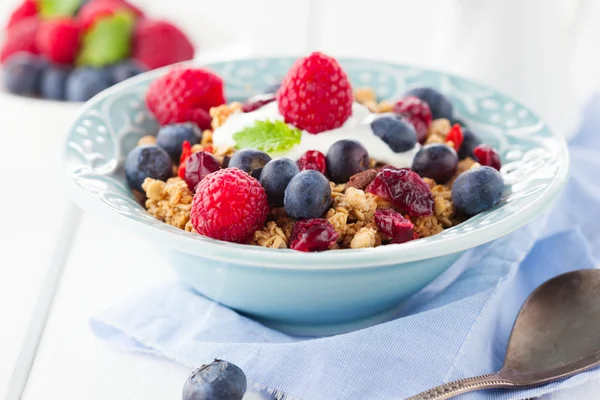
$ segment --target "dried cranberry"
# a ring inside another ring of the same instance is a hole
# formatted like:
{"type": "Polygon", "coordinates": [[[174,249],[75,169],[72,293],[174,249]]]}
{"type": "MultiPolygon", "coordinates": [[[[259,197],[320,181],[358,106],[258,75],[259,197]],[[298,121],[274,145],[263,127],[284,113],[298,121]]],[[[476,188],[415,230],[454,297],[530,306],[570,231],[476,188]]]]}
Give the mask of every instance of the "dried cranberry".
{"type": "Polygon", "coordinates": [[[463,142],[464,137],[463,135],[461,126],[459,124],[455,123],[451,128],[451,129],[447,136],[445,141],[448,142],[452,142],[453,146],[454,149],[458,152],[460,149],[463,142]]]}
{"type": "Polygon", "coordinates": [[[189,141],[185,140],[182,145],[182,153],[181,153],[179,165],[178,170],[178,176],[183,179],[184,179],[185,175],[185,164],[187,159],[192,153],[191,149],[191,145],[189,141]]]}
{"type": "Polygon", "coordinates": [[[304,220],[297,221],[294,225],[290,240],[290,248],[294,250],[305,252],[322,251],[326,250],[337,241],[339,235],[331,224],[327,220],[319,218],[304,220]]]}
{"type": "Polygon", "coordinates": [[[271,94],[260,95],[250,98],[247,102],[242,105],[242,111],[245,113],[254,111],[260,108],[269,103],[273,102],[276,98],[274,93],[269,93],[271,94]]]}
{"type": "Polygon", "coordinates": [[[315,170],[320,172],[326,176],[326,158],[324,154],[318,151],[314,150],[309,150],[303,155],[298,159],[297,164],[298,168],[302,171],[307,170],[315,170]]]}
{"type": "Polygon", "coordinates": [[[501,167],[501,163],[499,155],[496,150],[489,146],[484,144],[481,144],[475,148],[473,152],[479,163],[484,166],[489,166],[499,171],[501,167]]]}
{"type": "Polygon", "coordinates": [[[399,169],[384,167],[378,174],[371,184],[367,187],[367,191],[393,203],[395,207],[411,216],[429,216],[433,214],[433,197],[428,186],[418,174],[406,168],[399,169]]]}
{"type": "Polygon", "coordinates": [[[199,182],[207,176],[207,175],[220,169],[220,164],[212,154],[204,151],[200,151],[192,154],[185,160],[185,166],[184,179],[190,189],[194,191],[199,182]]]}
{"type": "Polygon", "coordinates": [[[410,220],[405,218],[399,213],[391,209],[378,209],[375,213],[374,218],[379,230],[385,235],[394,243],[403,243],[414,239],[413,224],[410,220]]]}
{"type": "Polygon", "coordinates": [[[432,120],[432,113],[428,104],[424,101],[414,96],[408,96],[398,101],[393,107],[393,112],[403,116],[413,124],[417,134],[417,139],[420,143],[424,143],[427,137],[428,130],[432,120]]]}

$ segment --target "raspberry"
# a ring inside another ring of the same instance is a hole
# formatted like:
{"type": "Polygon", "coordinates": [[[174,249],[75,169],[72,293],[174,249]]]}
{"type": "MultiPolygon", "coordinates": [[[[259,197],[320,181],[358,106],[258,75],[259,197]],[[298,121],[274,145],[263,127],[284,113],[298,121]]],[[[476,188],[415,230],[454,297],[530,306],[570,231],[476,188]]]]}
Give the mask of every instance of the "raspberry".
{"type": "Polygon", "coordinates": [[[78,13],[77,17],[83,29],[88,30],[93,26],[95,22],[103,18],[112,16],[117,13],[122,12],[129,12],[133,14],[137,17],[143,16],[143,13],[136,7],[123,0],[93,0],[85,4],[78,13]]]}
{"type": "Polygon", "coordinates": [[[452,127],[446,138],[445,142],[452,142],[453,146],[454,149],[458,152],[460,149],[463,142],[464,137],[463,135],[461,126],[457,123],[455,123],[452,127]]]}
{"type": "Polygon", "coordinates": [[[290,123],[303,130],[315,134],[342,126],[352,113],[353,93],[348,77],[338,64],[336,60],[319,52],[314,52],[307,57],[297,60],[284,79],[281,86],[277,92],[278,107],[286,122],[290,123]]]}
{"type": "Polygon", "coordinates": [[[414,96],[408,96],[398,101],[393,107],[393,112],[403,116],[413,124],[417,134],[417,139],[420,143],[424,143],[427,137],[427,133],[432,120],[432,113],[428,104],[424,101],[414,96]]]}
{"type": "Polygon", "coordinates": [[[213,155],[205,151],[202,151],[191,154],[185,161],[185,168],[184,179],[191,191],[194,191],[198,184],[202,180],[211,173],[220,169],[220,164],[213,155]]]}
{"type": "Polygon", "coordinates": [[[499,171],[501,167],[501,163],[500,158],[496,150],[489,146],[484,144],[481,144],[475,148],[473,152],[479,163],[484,166],[489,166],[499,171]]]}
{"type": "Polygon", "coordinates": [[[227,168],[211,173],[198,184],[194,197],[190,214],[192,224],[198,233],[215,239],[233,242],[246,243],[251,239],[255,231],[261,229],[264,225],[269,209],[266,192],[258,181],[243,171],[236,168],[227,168]]]}
{"type": "Polygon", "coordinates": [[[38,13],[36,2],[33,0],[24,0],[23,3],[14,10],[10,16],[7,24],[6,29],[10,29],[12,27],[17,23],[22,20],[31,17],[36,16],[38,13]]]}
{"type": "Polygon", "coordinates": [[[207,112],[211,107],[225,104],[222,79],[209,70],[177,67],[152,82],[146,95],[146,104],[161,125],[194,121],[202,129],[206,129],[206,123],[211,120],[207,112]]]}
{"type": "Polygon", "coordinates": [[[149,69],[154,69],[192,59],[194,56],[194,46],[185,34],[178,28],[172,24],[166,21],[156,20],[141,20],[137,25],[133,33],[132,50],[132,58],[143,64],[149,69]]]}
{"type": "Polygon", "coordinates": [[[375,213],[374,218],[379,230],[390,239],[392,243],[403,243],[414,239],[413,223],[408,219],[404,218],[401,214],[391,209],[378,209],[375,213]]]}
{"type": "Polygon", "coordinates": [[[297,165],[300,171],[308,170],[315,170],[320,172],[324,175],[326,175],[326,158],[324,154],[316,150],[309,150],[297,160],[297,165]]]}
{"type": "Polygon", "coordinates": [[[190,157],[192,153],[191,149],[191,145],[189,141],[185,140],[182,145],[182,153],[181,153],[179,165],[178,170],[178,176],[182,179],[186,178],[185,177],[186,165],[186,160],[190,157]]]}
{"type": "Polygon", "coordinates": [[[24,52],[34,54],[39,54],[39,53],[36,43],[36,37],[40,24],[39,20],[35,16],[17,21],[11,28],[6,31],[6,38],[1,50],[0,51],[0,63],[2,63],[11,56],[19,52],[24,52]]]}
{"type": "Polygon", "coordinates": [[[318,218],[313,219],[297,221],[293,227],[290,239],[290,248],[294,250],[305,252],[322,251],[326,250],[336,242],[340,235],[335,230],[331,223],[324,219],[318,218]]]}
{"type": "Polygon", "coordinates": [[[275,94],[271,93],[270,94],[262,95],[259,97],[252,98],[242,105],[242,111],[245,113],[254,111],[276,100],[275,94]]]}
{"type": "Polygon", "coordinates": [[[74,20],[67,18],[60,18],[44,21],[42,22],[37,34],[37,46],[41,54],[51,61],[60,64],[71,64],[74,60],[79,49],[81,31],[78,24],[74,20]]]}
{"type": "Polygon", "coordinates": [[[393,203],[395,207],[411,216],[429,216],[433,214],[433,197],[428,186],[418,174],[406,168],[397,169],[393,167],[387,166],[381,169],[373,181],[367,186],[367,191],[393,203]]]}

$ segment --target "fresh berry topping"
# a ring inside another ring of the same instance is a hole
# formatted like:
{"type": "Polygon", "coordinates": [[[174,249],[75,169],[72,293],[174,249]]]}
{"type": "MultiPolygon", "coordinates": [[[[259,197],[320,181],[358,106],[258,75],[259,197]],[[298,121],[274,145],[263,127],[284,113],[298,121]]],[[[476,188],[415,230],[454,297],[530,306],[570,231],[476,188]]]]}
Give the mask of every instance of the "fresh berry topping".
{"type": "Polygon", "coordinates": [[[259,178],[263,167],[271,160],[271,157],[267,154],[261,151],[247,148],[248,149],[243,149],[234,153],[229,162],[228,167],[231,168],[237,168],[250,174],[257,179],[259,178]]]}
{"type": "Polygon", "coordinates": [[[378,115],[370,124],[373,133],[384,141],[390,148],[393,152],[398,153],[404,152],[413,149],[418,140],[414,126],[407,120],[393,113],[384,113],[378,115]]]}
{"type": "Polygon", "coordinates": [[[184,141],[182,145],[182,150],[179,162],[178,172],[178,176],[183,179],[185,178],[186,161],[192,153],[191,149],[191,145],[189,141],[184,141]]]}
{"type": "Polygon", "coordinates": [[[42,74],[40,86],[40,92],[43,98],[55,100],[65,100],[66,90],[66,83],[70,73],[71,73],[71,69],[68,67],[57,65],[48,65],[44,70],[42,74]]]}
{"type": "Polygon", "coordinates": [[[210,129],[211,127],[212,118],[209,113],[209,112],[205,110],[200,108],[192,109],[188,114],[188,121],[194,123],[202,130],[210,129]]]}
{"type": "Polygon", "coordinates": [[[172,163],[170,158],[166,152],[160,148],[154,145],[144,145],[134,148],[128,155],[124,164],[126,179],[131,189],[135,190],[142,191],[142,184],[147,177],[165,181],[172,176],[172,163]]]}
{"type": "Polygon", "coordinates": [[[452,145],[453,148],[458,152],[460,149],[462,145],[464,138],[461,126],[458,124],[454,124],[451,128],[451,129],[446,138],[445,142],[452,145]]]}
{"type": "Polygon", "coordinates": [[[204,365],[192,373],[191,376],[187,379],[182,392],[182,400],[242,400],[247,388],[247,380],[242,370],[234,364],[220,360],[216,360],[210,364],[204,365]]]}
{"type": "Polygon", "coordinates": [[[4,63],[9,57],[16,53],[23,52],[33,54],[39,54],[36,42],[36,37],[40,24],[39,20],[35,17],[30,17],[16,22],[11,28],[7,30],[4,43],[0,51],[0,63],[4,63]]]}
{"type": "Polygon", "coordinates": [[[311,170],[307,170],[299,173],[291,179],[284,193],[284,206],[287,213],[290,217],[297,219],[321,218],[331,205],[331,188],[328,180],[324,175],[317,171],[311,170]]]}
{"type": "Polygon", "coordinates": [[[182,153],[182,146],[185,140],[187,141],[192,145],[199,143],[201,134],[196,126],[193,124],[185,123],[187,124],[174,124],[165,126],[160,129],[156,137],[157,141],[156,144],[167,152],[170,156],[174,163],[181,159],[180,158],[182,153]]]}
{"type": "Polygon", "coordinates": [[[126,12],[120,12],[110,16],[104,17],[96,21],[93,26],[85,31],[81,39],[81,48],[77,56],[76,62],[78,66],[104,67],[113,65],[125,59],[129,56],[131,49],[131,35],[134,28],[135,20],[131,14],[126,12]]]}
{"type": "Polygon", "coordinates": [[[178,28],[169,22],[160,20],[141,20],[137,25],[133,34],[132,57],[144,65],[149,69],[154,69],[192,59],[194,56],[194,47],[186,35],[178,28]]]}
{"type": "Polygon", "coordinates": [[[205,151],[202,151],[191,154],[185,161],[185,168],[184,179],[191,191],[195,191],[198,183],[211,173],[212,173],[220,169],[220,164],[216,158],[211,154],[205,151]]]}
{"type": "Polygon", "coordinates": [[[58,18],[45,21],[43,21],[37,33],[37,47],[42,55],[52,62],[60,64],[71,64],[74,60],[79,50],[81,30],[75,20],[68,18],[58,18]]]}
{"type": "Polygon", "coordinates": [[[345,139],[335,142],[329,149],[326,156],[327,164],[327,171],[331,179],[337,183],[346,183],[352,175],[365,170],[369,168],[369,155],[365,147],[359,142],[355,140],[345,139]]]}
{"type": "Polygon", "coordinates": [[[315,150],[309,150],[300,157],[297,162],[297,165],[300,171],[309,170],[315,170],[320,172],[326,176],[326,163],[327,163],[325,155],[319,151],[315,150]]]}
{"type": "Polygon", "coordinates": [[[8,30],[20,21],[28,18],[36,16],[38,14],[37,5],[35,0],[24,0],[11,14],[8,22],[6,28],[8,30]]]}
{"type": "Polygon", "coordinates": [[[451,120],[452,120],[453,108],[451,103],[445,96],[435,89],[427,87],[420,87],[408,91],[404,96],[415,96],[426,102],[429,106],[433,119],[445,118],[451,120]]]}
{"type": "Polygon", "coordinates": [[[364,191],[368,186],[375,178],[377,175],[377,171],[374,169],[370,169],[363,171],[351,176],[347,184],[347,187],[353,187],[364,191]]]}
{"type": "Polygon", "coordinates": [[[212,173],[202,180],[196,188],[190,215],[192,224],[198,233],[219,240],[244,243],[251,239],[255,231],[263,227],[269,210],[267,195],[260,183],[245,172],[236,168],[227,168],[212,173]]]}
{"type": "Polygon", "coordinates": [[[427,137],[428,130],[432,120],[432,114],[428,104],[419,98],[414,96],[408,96],[398,101],[393,107],[393,112],[406,118],[414,127],[416,132],[417,138],[420,143],[424,143],[427,137]]]}
{"type": "Polygon", "coordinates": [[[86,31],[90,29],[99,21],[103,19],[112,17],[116,14],[121,13],[128,13],[135,17],[141,16],[141,10],[122,0],[92,0],[82,6],[78,13],[77,17],[82,27],[86,31]]]}
{"type": "Polygon", "coordinates": [[[500,202],[504,189],[504,182],[502,177],[498,171],[493,168],[486,166],[471,169],[459,175],[453,184],[452,189],[452,200],[458,210],[468,215],[474,215],[487,210],[491,208],[500,202]]]}
{"type": "Polygon", "coordinates": [[[127,60],[115,65],[110,68],[111,72],[111,78],[113,83],[116,84],[121,82],[125,80],[138,75],[146,71],[146,68],[136,61],[134,60],[127,60]]]}
{"type": "Polygon", "coordinates": [[[291,179],[300,172],[296,164],[291,160],[287,158],[278,158],[270,161],[265,165],[261,172],[259,181],[266,191],[270,206],[279,207],[283,206],[284,194],[286,188],[291,179]]]}
{"type": "Polygon", "coordinates": [[[336,242],[339,237],[332,224],[325,220],[326,219],[316,218],[303,221],[299,221],[295,222],[290,239],[290,248],[297,251],[308,252],[325,251],[336,242]]]}
{"type": "Polygon", "coordinates": [[[393,205],[402,212],[412,216],[429,216],[433,214],[433,197],[428,186],[418,174],[406,168],[398,169],[391,167],[385,167],[379,171],[376,177],[367,188],[367,191],[393,203],[393,205]]]}
{"type": "Polygon", "coordinates": [[[458,153],[460,159],[464,159],[468,157],[474,159],[476,158],[474,154],[474,149],[482,143],[480,141],[471,130],[467,128],[462,128],[463,138],[463,142],[458,153]]]}
{"type": "Polygon", "coordinates": [[[70,73],[66,83],[66,99],[70,101],[76,101],[81,102],[89,100],[97,94],[111,86],[112,82],[108,70],[99,68],[77,68],[70,73]]]}
{"type": "Polygon", "coordinates": [[[208,117],[210,123],[210,117],[207,111],[212,107],[222,105],[225,101],[223,90],[223,82],[221,78],[207,70],[196,68],[183,68],[179,67],[171,70],[151,83],[146,95],[146,104],[161,125],[182,122],[196,122],[200,128],[205,128],[198,123],[200,118],[204,119],[208,117]],[[196,111],[200,109],[204,112],[196,111]]]}
{"type": "Polygon", "coordinates": [[[405,218],[399,213],[391,209],[378,209],[375,213],[374,218],[379,230],[390,239],[392,243],[403,243],[414,239],[414,235],[413,229],[414,225],[410,220],[405,218]]]}
{"type": "Polygon", "coordinates": [[[302,130],[315,134],[342,126],[352,113],[353,94],[349,79],[336,60],[319,52],[314,52],[307,57],[297,60],[284,79],[277,93],[278,107],[286,122],[290,123],[302,130]]]}
{"type": "Polygon", "coordinates": [[[269,94],[258,95],[248,99],[249,100],[242,105],[242,111],[246,113],[254,111],[276,100],[274,92],[269,94]]]}
{"type": "Polygon", "coordinates": [[[496,150],[489,146],[484,144],[480,144],[475,148],[473,152],[476,159],[481,165],[485,166],[489,166],[499,171],[501,167],[501,163],[499,155],[496,150]]]}
{"type": "Polygon", "coordinates": [[[44,66],[43,62],[36,56],[25,53],[18,53],[9,58],[6,62],[3,68],[3,80],[4,86],[8,92],[21,95],[35,95],[39,93],[40,81],[44,66]]]}
{"type": "Polygon", "coordinates": [[[433,143],[424,146],[418,151],[413,160],[412,170],[422,177],[430,178],[441,184],[450,180],[456,171],[458,163],[458,156],[455,150],[446,144],[438,143],[433,143]]]}

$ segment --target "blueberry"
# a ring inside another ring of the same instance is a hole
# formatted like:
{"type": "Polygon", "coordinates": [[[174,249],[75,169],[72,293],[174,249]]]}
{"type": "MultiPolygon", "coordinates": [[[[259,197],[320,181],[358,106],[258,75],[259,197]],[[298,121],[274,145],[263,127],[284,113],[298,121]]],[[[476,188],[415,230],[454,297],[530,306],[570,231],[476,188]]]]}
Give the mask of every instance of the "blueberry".
{"type": "Polygon", "coordinates": [[[474,149],[482,143],[469,128],[465,128],[462,130],[463,136],[463,141],[458,153],[459,159],[465,159],[466,157],[470,157],[476,159],[474,153],[474,149]]]}
{"type": "Polygon", "coordinates": [[[184,141],[188,141],[191,145],[198,144],[200,139],[201,134],[196,125],[194,124],[173,124],[162,127],[159,131],[157,137],[157,145],[167,152],[173,161],[173,162],[178,163],[182,152],[182,145],[184,141]]]}
{"type": "Polygon", "coordinates": [[[260,171],[271,159],[271,157],[262,151],[246,148],[248,149],[243,149],[234,153],[229,161],[228,166],[230,168],[237,168],[249,173],[256,178],[260,177],[260,171]]]}
{"type": "Polygon", "coordinates": [[[66,82],[71,71],[68,67],[56,65],[50,65],[45,68],[42,74],[40,88],[41,96],[47,99],[56,100],[65,100],[66,82]]]}
{"type": "Polygon", "coordinates": [[[143,145],[135,148],[129,153],[125,161],[125,173],[127,181],[131,189],[142,191],[142,184],[147,177],[165,181],[172,176],[172,163],[170,157],[164,150],[157,146],[153,145],[143,145]]]}
{"type": "Polygon", "coordinates": [[[231,363],[221,360],[216,360],[210,364],[205,365],[193,372],[184,385],[182,393],[182,400],[241,400],[246,392],[247,386],[247,380],[245,375],[239,367],[231,363]]]}
{"type": "Polygon", "coordinates": [[[3,82],[5,87],[9,92],[20,95],[37,95],[39,91],[41,76],[43,72],[44,65],[39,58],[29,54],[23,53],[19,53],[12,56],[5,61],[3,72],[3,82]]]}
{"type": "Polygon", "coordinates": [[[452,105],[450,102],[445,96],[435,89],[428,87],[420,87],[409,90],[405,95],[408,96],[415,96],[428,103],[431,110],[433,119],[446,118],[452,121],[453,109],[452,105]]]}
{"type": "Polygon", "coordinates": [[[371,128],[374,134],[379,137],[396,153],[404,152],[413,148],[417,141],[417,137],[415,129],[413,125],[405,119],[398,116],[392,113],[385,113],[377,116],[371,123],[371,128]]]}
{"type": "Polygon", "coordinates": [[[365,170],[369,168],[369,155],[365,147],[359,142],[355,140],[345,139],[334,143],[329,149],[326,156],[328,174],[333,181],[339,183],[344,183],[348,181],[352,175],[365,170]]]}
{"type": "Polygon", "coordinates": [[[299,173],[299,169],[295,162],[287,158],[280,158],[269,161],[262,170],[259,181],[265,190],[268,196],[269,202],[272,206],[279,207],[283,206],[284,193],[288,184],[293,177],[299,173]]]}
{"type": "Polygon", "coordinates": [[[414,157],[411,169],[422,177],[427,177],[436,181],[436,183],[444,183],[451,179],[456,171],[458,163],[458,156],[455,150],[446,144],[436,143],[423,146],[414,157]]]}
{"type": "Polygon", "coordinates": [[[130,59],[115,65],[110,68],[111,79],[113,84],[119,83],[125,80],[140,74],[146,71],[146,68],[135,60],[130,59]]]}
{"type": "Polygon", "coordinates": [[[287,213],[290,217],[297,219],[301,219],[320,218],[330,208],[331,200],[331,188],[328,180],[324,175],[317,171],[313,170],[305,170],[294,176],[290,181],[284,193],[284,206],[287,213]]]}
{"type": "Polygon", "coordinates": [[[504,182],[500,173],[493,168],[487,166],[484,166],[469,170],[459,175],[453,184],[452,189],[452,201],[458,210],[468,215],[474,215],[489,209],[498,204],[501,199],[504,189],[504,182]]]}
{"type": "Polygon", "coordinates": [[[112,82],[109,69],[99,68],[91,68],[84,67],[80,68],[76,68],[68,77],[66,85],[66,100],[81,102],[89,100],[97,94],[111,86],[112,82]]]}

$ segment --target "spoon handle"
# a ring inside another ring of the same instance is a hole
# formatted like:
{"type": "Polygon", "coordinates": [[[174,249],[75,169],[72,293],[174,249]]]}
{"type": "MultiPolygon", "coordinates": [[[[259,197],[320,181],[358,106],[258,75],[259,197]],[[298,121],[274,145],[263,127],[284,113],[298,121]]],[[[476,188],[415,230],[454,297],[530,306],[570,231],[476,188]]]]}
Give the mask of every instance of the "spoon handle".
{"type": "Polygon", "coordinates": [[[482,389],[497,388],[505,388],[514,386],[514,383],[499,377],[495,373],[481,376],[459,380],[447,383],[418,394],[405,400],[445,400],[461,394],[482,389]]]}

